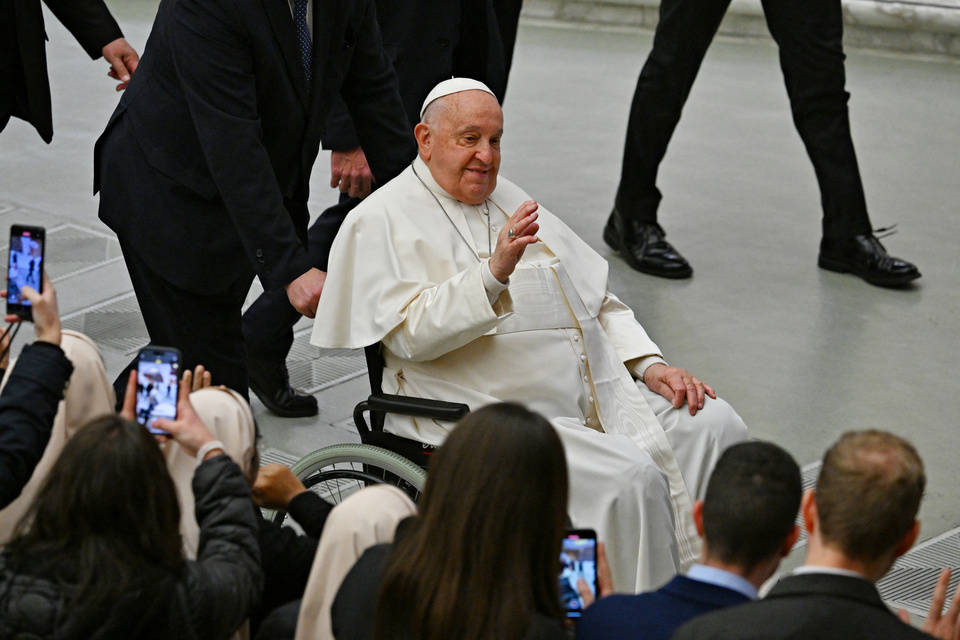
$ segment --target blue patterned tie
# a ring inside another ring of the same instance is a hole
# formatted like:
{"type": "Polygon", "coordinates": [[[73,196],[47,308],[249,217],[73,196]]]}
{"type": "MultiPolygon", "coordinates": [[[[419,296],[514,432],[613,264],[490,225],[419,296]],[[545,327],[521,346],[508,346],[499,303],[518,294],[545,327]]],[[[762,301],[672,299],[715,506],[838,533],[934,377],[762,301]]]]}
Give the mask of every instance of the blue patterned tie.
{"type": "Polygon", "coordinates": [[[312,81],[312,43],[307,21],[307,10],[308,0],[294,0],[293,5],[294,11],[294,18],[297,36],[297,42],[300,50],[305,73],[307,81],[308,90],[310,89],[312,81]]]}

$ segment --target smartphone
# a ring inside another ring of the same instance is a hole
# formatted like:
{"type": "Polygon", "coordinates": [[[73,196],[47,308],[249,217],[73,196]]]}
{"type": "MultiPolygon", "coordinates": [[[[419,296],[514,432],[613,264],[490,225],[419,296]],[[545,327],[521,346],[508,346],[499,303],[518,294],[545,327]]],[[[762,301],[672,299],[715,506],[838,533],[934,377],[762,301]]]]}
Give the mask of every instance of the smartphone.
{"type": "Polygon", "coordinates": [[[44,259],[45,229],[41,227],[15,224],[11,226],[10,235],[7,280],[7,299],[6,314],[15,315],[32,322],[32,305],[22,294],[23,287],[29,286],[42,294],[44,259]]]}
{"type": "Polygon", "coordinates": [[[147,428],[151,433],[170,436],[169,432],[153,427],[152,422],[158,418],[176,419],[180,377],[181,353],[177,348],[150,345],[140,350],[138,358],[135,413],[137,420],[147,428]]]}
{"type": "Polygon", "coordinates": [[[560,572],[559,581],[561,601],[568,618],[579,618],[587,603],[578,586],[582,579],[592,594],[593,600],[597,598],[597,541],[596,532],[591,529],[572,529],[567,531],[563,540],[560,558],[560,572]]]}

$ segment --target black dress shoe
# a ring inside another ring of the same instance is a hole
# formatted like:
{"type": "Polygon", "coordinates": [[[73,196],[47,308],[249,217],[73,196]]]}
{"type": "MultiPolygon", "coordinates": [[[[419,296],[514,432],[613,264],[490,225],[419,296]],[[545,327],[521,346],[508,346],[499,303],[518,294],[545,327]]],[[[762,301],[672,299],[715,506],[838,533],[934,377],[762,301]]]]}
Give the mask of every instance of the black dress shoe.
{"type": "Polygon", "coordinates": [[[318,404],[316,398],[311,395],[298,393],[289,383],[289,376],[285,362],[278,363],[265,360],[250,358],[247,363],[248,367],[249,387],[269,410],[280,417],[310,417],[318,414],[318,404]]]}
{"type": "Polygon", "coordinates": [[[666,278],[679,279],[691,277],[693,270],[689,264],[670,243],[665,240],[665,233],[658,223],[625,220],[615,207],[603,232],[603,239],[611,248],[616,249],[630,267],[638,271],[652,275],[666,278]]]}
{"type": "Polygon", "coordinates": [[[848,238],[823,238],[821,243],[818,264],[822,269],[843,273],[851,273],[874,285],[884,287],[901,287],[922,276],[916,266],[911,263],[888,255],[880,241],[873,234],[863,234],[848,238]]]}

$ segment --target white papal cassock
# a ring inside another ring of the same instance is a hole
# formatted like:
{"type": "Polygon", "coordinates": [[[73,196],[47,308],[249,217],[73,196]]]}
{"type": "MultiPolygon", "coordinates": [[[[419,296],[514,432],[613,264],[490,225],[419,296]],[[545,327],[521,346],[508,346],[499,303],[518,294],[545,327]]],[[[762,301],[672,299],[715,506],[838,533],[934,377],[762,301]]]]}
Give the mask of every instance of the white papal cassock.
{"type": "MultiPolygon", "coordinates": [[[[498,401],[517,401],[547,417],[557,427],[566,451],[570,477],[570,514],[575,526],[595,528],[607,547],[618,591],[647,590],[659,586],[696,559],[700,548],[690,513],[691,501],[703,492],[709,471],[724,448],[747,437],[745,424],[726,402],[709,399],[695,417],[635,381],[652,362],[663,362],[660,351],[624,304],[607,291],[608,263],[544,207],[539,208],[540,243],[529,246],[504,291],[488,293],[482,271],[501,226],[529,196],[502,176],[489,200],[477,207],[459,202],[441,189],[419,157],[410,168],[366,199],[347,218],[334,243],[311,342],[326,348],[359,348],[382,341],[385,363],[383,392],[465,403],[472,409],[498,401]]],[[[440,444],[453,424],[390,414],[386,430],[432,444],[440,444]]]]}

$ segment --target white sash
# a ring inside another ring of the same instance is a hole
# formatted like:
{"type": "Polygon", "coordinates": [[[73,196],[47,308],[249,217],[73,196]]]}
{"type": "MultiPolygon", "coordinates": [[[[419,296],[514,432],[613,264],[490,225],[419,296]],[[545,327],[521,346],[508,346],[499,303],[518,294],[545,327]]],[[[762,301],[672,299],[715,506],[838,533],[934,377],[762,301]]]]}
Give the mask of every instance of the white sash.
{"type": "Polygon", "coordinates": [[[662,427],[629,373],[612,348],[597,318],[590,316],[561,263],[556,263],[551,267],[556,273],[566,298],[576,317],[582,332],[601,423],[605,432],[626,435],[650,455],[668,479],[675,522],[675,529],[681,567],[687,567],[698,560],[700,544],[692,516],[692,506],[677,460],[662,427]]]}

